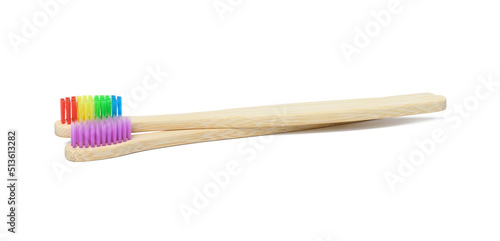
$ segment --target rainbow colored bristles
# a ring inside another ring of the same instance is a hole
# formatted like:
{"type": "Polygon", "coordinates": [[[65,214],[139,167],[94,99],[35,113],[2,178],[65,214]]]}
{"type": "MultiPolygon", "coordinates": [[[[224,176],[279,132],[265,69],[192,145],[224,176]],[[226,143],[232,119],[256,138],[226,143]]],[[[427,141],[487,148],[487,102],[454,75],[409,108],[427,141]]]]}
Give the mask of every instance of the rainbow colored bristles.
{"type": "Polygon", "coordinates": [[[101,119],[111,117],[122,116],[122,100],[121,96],[109,95],[95,95],[94,97],[91,95],[84,95],[82,96],[72,96],[71,99],[68,97],[60,99],[61,123],[65,124],[65,123],[69,124],[83,121],[101,119]]]}
{"type": "Polygon", "coordinates": [[[127,117],[119,117],[106,117],[101,119],[97,119],[79,122],[76,122],[71,125],[71,146],[74,148],[78,147],[80,148],[97,147],[121,143],[131,139],[131,120],[127,117]]]}

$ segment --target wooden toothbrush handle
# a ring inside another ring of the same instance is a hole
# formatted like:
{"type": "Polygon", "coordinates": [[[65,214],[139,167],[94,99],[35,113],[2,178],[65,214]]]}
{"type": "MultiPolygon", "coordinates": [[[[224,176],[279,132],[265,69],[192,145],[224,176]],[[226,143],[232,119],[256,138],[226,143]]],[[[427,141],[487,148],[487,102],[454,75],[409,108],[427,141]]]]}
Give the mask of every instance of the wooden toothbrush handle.
{"type": "MultiPolygon", "coordinates": [[[[298,126],[357,121],[396,117],[441,111],[446,108],[446,99],[442,96],[427,93],[419,94],[404,95],[376,98],[325,101],[264,106],[202,112],[148,116],[131,116],[132,132],[202,129],[237,129],[275,127],[298,126]]],[[[62,137],[70,137],[70,126],[57,121],[55,125],[55,135],[62,137]]]]}
{"type": "Polygon", "coordinates": [[[248,128],[275,127],[298,126],[331,123],[357,121],[396,117],[441,111],[446,108],[446,99],[442,96],[427,93],[419,94],[393,96],[389,97],[315,102],[275,105],[212,111],[192,113],[151,116],[131,116],[132,126],[132,132],[138,132],[168,130],[207,129],[225,129],[248,128]]]}
{"type": "Polygon", "coordinates": [[[148,150],[179,145],[218,140],[257,136],[304,130],[325,127],[345,123],[339,123],[335,124],[327,124],[300,126],[295,126],[264,128],[240,129],[210,129],[188,130],[164,131],[140,134],[133,135],[131,140],[121,143],[99,147],[79,148],[73,148],[69,143],[65,148],[65,156],[67,160],[76,162],[91,161],[111,158],[148,150]]]}

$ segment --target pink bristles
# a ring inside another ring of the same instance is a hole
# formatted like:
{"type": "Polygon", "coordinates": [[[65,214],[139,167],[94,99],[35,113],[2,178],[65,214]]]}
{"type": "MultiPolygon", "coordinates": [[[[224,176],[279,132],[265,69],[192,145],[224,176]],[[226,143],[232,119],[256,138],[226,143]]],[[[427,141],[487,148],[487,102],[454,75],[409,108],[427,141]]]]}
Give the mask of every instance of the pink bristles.
{"type": "Polygon", "coordinates": [[[122,132],[123,134],[122,127],[122,120],[121,118],[117,120],[117,135],[118,143],[121,143],[122,141],[122,132]]]}
{"type": "Polygon", "coordinates": [[[89,126],[90,124],[90,145],[91,147],[95,147],[95,141],[96,137],[95,132],[96,132],[94,126],[94,121],[90,121],[89,126]]]}
{"type": "Polygon", "coordinates": [[[131,139],[131,123],[129,117],[111,117],[101,120],[87,121],[79,122],[81,123],[76,122],[71,125],[71,146],[75,148],[78,147],[80,148],[97,147],[120,143],[131,139]]]}
{"type": "Polygon", "coordinates": [[[87,123],[83,125],[84,131],[83,137],[85,146],[87,149],[89,146],[90,132],[89,128],[90,130],[90,124],[91,126],[90,122],[88,123],[87,123]]]}
{"type": "Polygon", "coordinates": [[[72,147],[76,148],[77,132],[77,125],[75,124],[76,125],[71,125],[71,143],[72,147]]]}
{"type": "Polygon", "coordinates": [[[106,139],[107,135],[106,134],[106,124],[105,120],[103,120],[99,123],[101,124],[97,127],[101,129],[101,144],[102,146],[106,146],[106,139]]]}
{"type": "Polygon", "coordinates": [[[125,133],[124,138],[126,134],[126,136],[128,140],[131,140],[131,132],[132,134],[131,127],[131,123],[130,119],[126,119],[125,121],[125,125],[126,127],[124,131],[125,133]]]}
{"type": "Polygon", "coordinates": [[[83,147],[83,126],[81,125],[77,125],[77,129],[76,127],[77,133],[77,142],[76,140],[77,145],[81,148],[83,147]]]}
{"type": "Polygon", "coordinates": [[[112,143],[112,126],[111,119],[106,121],[106,136],[107,136],[106,140],[108,145],[111,145],[112,143]]]}
{"type": "Polygon", "coordinates": [[[117,121],[114,117],[113,120],[113,124],[111,125],[112,131],[112,142],[113,144],[117,144],[117,131],[118,119],[117,121]]]}
{"type": "Polygon", "coordinates": [[[101,140],[101,132],[99,126],[100,120],[96,120],[94,126],[95,124],[95,144],[98,148],[100,146],[101,140]]]}

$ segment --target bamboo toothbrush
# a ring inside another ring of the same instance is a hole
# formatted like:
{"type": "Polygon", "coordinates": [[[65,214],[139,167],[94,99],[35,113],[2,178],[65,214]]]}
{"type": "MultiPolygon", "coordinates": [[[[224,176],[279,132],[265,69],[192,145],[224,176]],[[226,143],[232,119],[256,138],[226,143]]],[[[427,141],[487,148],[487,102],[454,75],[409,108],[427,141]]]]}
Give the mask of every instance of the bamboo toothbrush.
{"type": "MultiPolygon", "coordinates": [[[[131,132],[209,129],[237,129],[260,128],[289,127],[327,124],[358,121],[404,116],[441,111],[446,108],[446,99],[442,96],[426,93],[418,94],[391,96],[390,97],[327,101],[252,107],[204,112],[150,116],[130,116],[131,132]]],[[[76,97],[74,101],[65,98],[65,116],[61,110],[61,120],[84,121],[121,115],[121,99],[111,96],[108,102],[108,97],[98,98],[100,105],[89,100],[82,105],[85,108],[81,108],[76,97]],[[69,102],[72,106],[77,105],[77,111],[67,108],[69,102]]],[[[62,137],[71,137],[71,126],[58,120],[55,124],[55,135],[62,137]]]]}
{"type": "Polygon", "coordinates": [[[267,128],[231,129],[208,129],[186,130],[162,131],[130,135],[131,133],[126,131],[125,125],[117,124],[117,122],[126,122],[122,116],[105,121],[84,122],[72,126],[72,132],[71,143],[67,144],[65,148],[65,156],[67,160],[76,162],[91,161],[112,158],[143,151],[179,145],[211,141],[273,134],[311,129],[343,124],[344,123],[300,126],[273,127],[267,128]],[[126,134],[117,135],[121,131],[126,134]]]}
{"type": "MultiPolygon", "coordinates": [[[[112,111],[115,115],[106,113],[109,109],[106,106],[100,114],[105,113],[101,118],[91,118],[86,114],[79,120],[70,125],[58,124],[71,129],[66,133],[71,135],[71,143],[66,146],[65,151],[66,158],[71,161],[89,161],[110,158],[147,150],[171,146],[217,140],[281,133],[317,128],[359,121],[439,111],[444,110],[446,105],[444,97],[430,94],[417,94],[411,95],[380,98],[305,103],[258,107],[186,114],[143,117],[135,117],[139,127],[148,123],[140,120],[148,119],[156,129],[141,129],[136,127],[139,131],[148,130],[160,130],[166,127],[174,130],[132,135],[134,117],[123,117],[112,111]],[[206,125],[200,122],[204,120],[224,120],[224,117],[234,120],[217,125],[213,123],[206,125]],[[189,129],[185,130],[176,130],[179,126],[174,125],[175,123],[189,129]],[[177,122],[166,122],[166,118],[174,118],[177,122]],[[261,122],[258,124],[246,123],[256,120],[261,122]],[[198,117],[195,121],[190,122],[189,118],[198,117]],[[228,123],[236,128],[228,128],[228,123]],[[326,119],[321,114],[331,118],[326,119]]],[[[111,108],[119,108],[111,104],[111,108]]]]}

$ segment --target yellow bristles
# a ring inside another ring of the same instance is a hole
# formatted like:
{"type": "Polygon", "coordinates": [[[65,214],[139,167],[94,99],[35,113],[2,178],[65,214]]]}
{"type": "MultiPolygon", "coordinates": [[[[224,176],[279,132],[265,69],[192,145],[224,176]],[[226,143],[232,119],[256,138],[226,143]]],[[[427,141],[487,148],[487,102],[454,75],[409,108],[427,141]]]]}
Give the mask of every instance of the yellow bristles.
{"type": "Polygon", "coordinates": [[[83,115],[84,111],[83,113],[84,108],[83,107],[82,96],[78,96],[76,97],[77,99],[77,118],[79,122],[83,121],[84,120],[83,115]]]}
{"type": "Polygon", "coordinates": [[[82,115],[82,121],[86,121],[87,119],[87,97],[88,96],[84,95],[82,97],[82,108],[83,106],[82,115]]]}
{"type": "Polygon", "coordinates": [[[95,119],[94,108],[94,101],[92,96],[90,94],[88,97],[89,109],[88,107],[89,114],[88,112],[89,118],[91,120],[95,119]]]}

